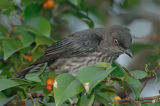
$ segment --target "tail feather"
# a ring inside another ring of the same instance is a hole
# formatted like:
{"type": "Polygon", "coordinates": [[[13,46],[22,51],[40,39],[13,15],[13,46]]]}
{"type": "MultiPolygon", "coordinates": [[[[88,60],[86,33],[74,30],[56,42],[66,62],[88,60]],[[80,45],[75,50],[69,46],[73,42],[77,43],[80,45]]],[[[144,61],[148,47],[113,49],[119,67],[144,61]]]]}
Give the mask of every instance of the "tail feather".
{"type": "Polygon", "coordinates": [[[19,78],[24,79],[26,74],[28,74],[30,71],[34,66],[32,66],[34,65],[30,66],[21,71],[20,71],[13,75],[13,78],[19,78]]]}
{"type": "Polygon", "coordinates": [[[37,72],[40,71],[40,70],[43,66],[45,63],[40,63],[42,64],[32,65],[30,66],[21,71],[17,72],[14,76],[13,74],[13,78],[19,78],[24,79],[26,75],[26,74],[31,73],[37,72]]]}

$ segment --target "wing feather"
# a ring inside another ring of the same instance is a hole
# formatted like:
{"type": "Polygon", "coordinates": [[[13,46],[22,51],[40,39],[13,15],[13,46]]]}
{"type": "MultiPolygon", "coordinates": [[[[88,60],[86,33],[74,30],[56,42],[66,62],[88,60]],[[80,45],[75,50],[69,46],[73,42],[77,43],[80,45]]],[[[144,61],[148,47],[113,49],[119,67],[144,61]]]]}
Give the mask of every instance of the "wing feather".
{"type": "Polygon", "coordinates": [[[69,58],[70,57],[78,56],[76,55],[82,56],[86,55],[90,52],[92,52],[96,50],[102,39],[102,38],[95,33],[92,33],[88,31],[84,32],[78,32],[71,35],[67,37],[62,40],[59,41],[52,45],[45,51],[44,55],[39,58],[34,64],[33,62],[34,66],[36,64],[40,64],[45,62],[54,61],[59,58],[65,57],[69,58]]]}

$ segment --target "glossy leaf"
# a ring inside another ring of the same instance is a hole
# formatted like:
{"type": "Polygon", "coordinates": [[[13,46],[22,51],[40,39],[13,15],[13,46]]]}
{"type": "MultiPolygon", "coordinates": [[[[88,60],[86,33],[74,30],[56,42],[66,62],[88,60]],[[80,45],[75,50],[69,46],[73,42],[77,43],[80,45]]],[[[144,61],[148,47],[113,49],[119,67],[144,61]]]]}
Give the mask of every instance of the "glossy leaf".
{"type": "Polygon", "coordinates": [[[142,105],[144,106],[160,106],[160,102],[155,102],[157,103],[146,103],[142,105]]]}
{"type": "Polygon", "coordinates": [[[115,63],[113,63],[112,66],[117,68],[112,72],[112,74],[113,76],[118,77],[124,77],[125,75],[123,71],[123,69],[119,64],[115,63]]]}
{"type": "Polygon", "coordinates": [[[21,85],[24,84],[28,84],[30,82],[28,81],[23,79],[15,78],[10,79],[16,82],[21,85]]]}
{"type": "Polygon", "coordinates": [[[14,98],[15,98],[16,95],[15,95],[11,97],[7,97],[3,94],[2,93],[1,91],[0,94],[0,106],[4,106],[6,104],[14,98]]]}
{"type": "Polygon", "coordinates": [[[133,70],[135,71],[131,71],[131,75],[132,74],[134,78],[138,79],[142,79],[146,77],[147,75],[148,74],[144,71],[138,70],[133,70]]]}
{"type": "Polygon", "coordinates": [[[27,20],[26,20],[24,25],[27,27],[32,28],[32,31],[33,29],[41,35],[48,37],[49,37],[51,32],[51,28],[50,24],[45,18],[39,17],[33,17],[35,18],[31,18],[27,20]]]}
{"type": "Polygon", "coordinates": [[[34,40],[33,36],[29,35],[31,34],[23,33],[22,36],[21,42],[22,40],[22,42],[25,47],[28,46],[34,42],[34,40]]]}
{"type": "Polygon", "coordinates": [[[23,47],[23,45],[20,41],[12,39],[4,39],[2,43],[4,44],[2,44],[3,46],[4,56],[4,60],[8,59],[12,54],[19,50],[23,47]]]}
{"type": "Polygon", "coordinates": [[[125,80],[131,89],[134,94],[135,94],[137,100],[139,98],[141,91],[142,85],[140,81],[132,78],[132,77],[127,76],[125,80]]]}
{"type": "Polygon", "coordinates": [[[4,36],[8,31],[4,26],[0,24],[0,35],[4,36]]]}
{"type": "Polygon", "coordinates": [[[46,69],[47,64],[46,62],[39,72],[30,73],[25,76],[26,79],[31,81],[40,82],[41,82],[40,78],[39,77],[42,72],[44,72],[45,68],[46,69]]]}
{"type": "Polygon", "coordinates": [[[56,106],[60,106],[61,104],[69,98],[74,96],[78,94],[84,90],[83,86],[82,85],[75,77],[70,74],[62,74],[58,76],[57,76],[54,83],[54,87],[53,89],[54,95],[56,106]]]}
{"type": "Polygon", "coordinates": [[[112,94],[112,95],[106,92],[97,92],[95,96],[95,100],[98,101],[106,106],[107,106],[110,104],[108,103],[112,101],[112,97],[116,95],[113,93],[112,94]]]}
{"type": "Polygon", "coordinates": [[[65,12],[71,14],[72,14],[83,21],[84,22],[91,28],[94,28],[94,23],[92,19],[86,14],[83,12],[78,11],[71,9],[72,10],[65,12]]]}
{"type": "Polygon", "coordinates": [[[93,66],[90,66],[86,67],[80,70],[78,73],[77,77],[81,83],[82,83],[86,90],[88,94],[91,92],[94,87],[108,76],[115,68],[111,68],[106,70],[102,68],[100,68],[93,66]]]}
{"type": "Polygon", "coordinates": [[[110,63],[103,62],[99,62],[94,65],[94,66],[106,69],[108,69],[112,67],[110,63]]]}
{"type": "Polygon", "coordinates": [[[20,84],[12,80],[8,79],[0,79],[0,91],[13,87],[14,87],[18,85],[20,85],[20,84]]]}
{"type": "Polygon", "coordinates": [[[25,20],[35,17],[40,16],[43,9],[42,6],[37,3],[38,1],[35,3],[33,1],[27,0],[22,0],[22,5],[26,5],[24,9],[24,20],[25,20]]]}
{"type": "Polygon", "coordinates": [[[74,5],[78,7],[80,6],[81,0],[69,0],[69,2],[70,2],[74,5]]]}
{"type": "Polygon", "coordinates": [[[85,95],[81,96],[80,101],[77,106],[92,106],[95,98],[95,94],[90,95],[92,96],[87,96],[85,95]]]}
{"type": "MultiPolygon", "coordinates": [[[[39,101],[41,105],[42,103],[42,106],[56,106],[56,104],[52,102],[46,103],[44,103],[40,101],[39,101]]],[[[62,106],[71,106],[67,104],[61,104],[63,105],[59,105],[62,106]]]]}
{"type": "Polygon", "coordinates": [[[36,41],[37,45],[50,45],[54,43],[55,41],[48,37],[44,36],[36,36],[36,41]]]}

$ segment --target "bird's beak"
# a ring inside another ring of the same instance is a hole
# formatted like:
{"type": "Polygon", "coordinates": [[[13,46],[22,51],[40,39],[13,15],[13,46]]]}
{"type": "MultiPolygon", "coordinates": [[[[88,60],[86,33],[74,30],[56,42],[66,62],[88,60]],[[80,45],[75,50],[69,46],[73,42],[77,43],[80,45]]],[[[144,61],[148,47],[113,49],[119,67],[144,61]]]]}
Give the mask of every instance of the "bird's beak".
{"type": "Polygon", "coordinates": [[[126,49],[128,50],[124,50],[123,52],[128,55],[128,56],[132,58],[133,57],[133,53],[132,53],[131,49],[126,49]]]}

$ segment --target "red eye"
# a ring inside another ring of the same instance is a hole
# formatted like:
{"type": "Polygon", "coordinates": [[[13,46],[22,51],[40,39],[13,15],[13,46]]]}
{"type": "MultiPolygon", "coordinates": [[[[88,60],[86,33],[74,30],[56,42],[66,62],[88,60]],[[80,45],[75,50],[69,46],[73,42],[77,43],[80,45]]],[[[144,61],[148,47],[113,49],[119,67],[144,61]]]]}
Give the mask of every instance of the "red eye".
{"type": "Polygon", "coordinates": [[[116,39],[114,39],[114,44],[118,45],[118,40],[116,39]]]}

